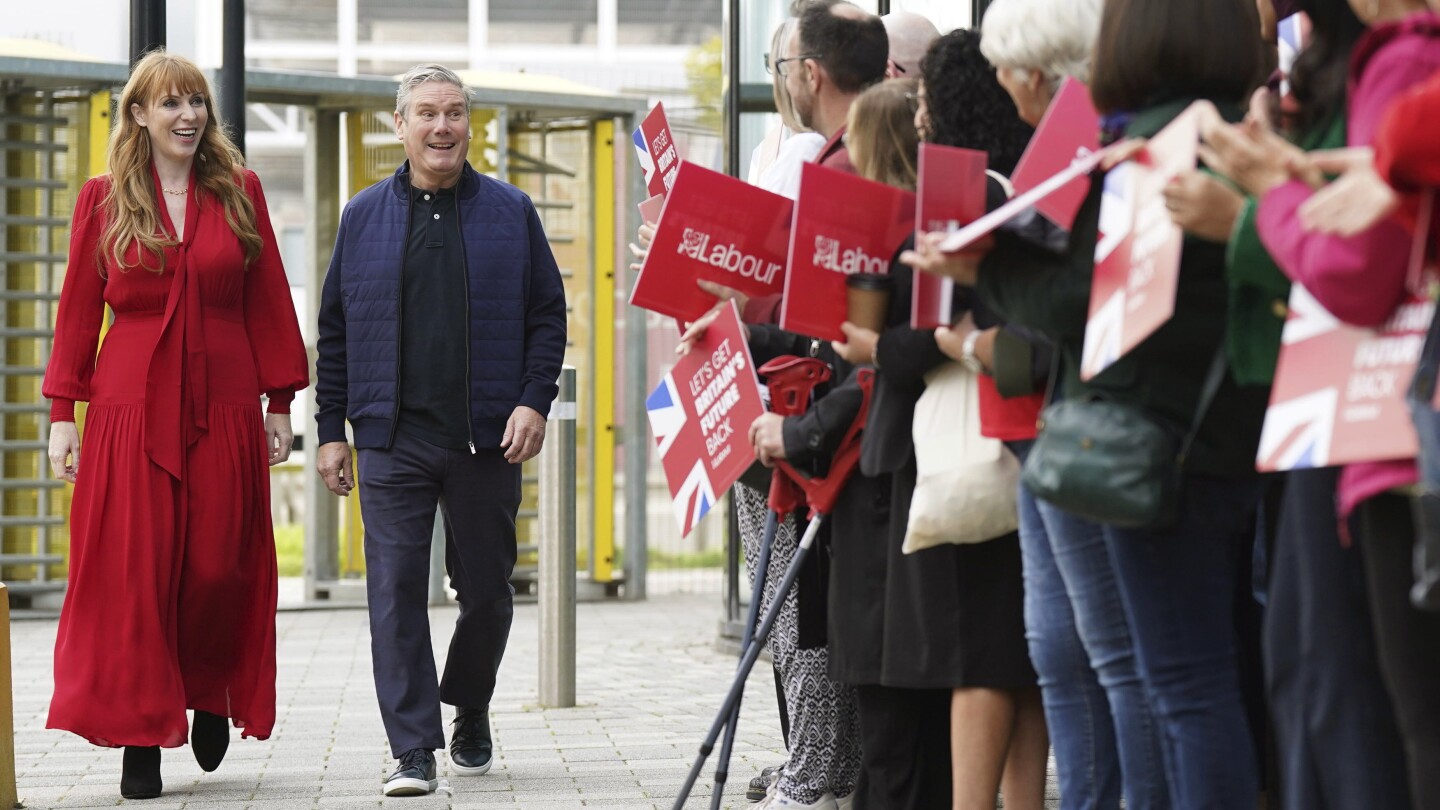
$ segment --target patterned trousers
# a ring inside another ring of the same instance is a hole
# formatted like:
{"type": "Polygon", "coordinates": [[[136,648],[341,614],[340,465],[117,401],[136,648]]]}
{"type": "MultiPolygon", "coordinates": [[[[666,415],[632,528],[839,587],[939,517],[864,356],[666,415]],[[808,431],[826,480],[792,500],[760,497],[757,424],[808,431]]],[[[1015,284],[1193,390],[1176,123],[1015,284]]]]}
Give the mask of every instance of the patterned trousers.
{"type": "MultiPolygon", "coordinates": [[[[824,647],[800,649],[798,582],[789,592],[766,643],[782,682],[790,723],[788,760],[780,777],[778,789],[787,798],[805,804],[817,803],[826,792],[842,798],[854,791],[860,765],[859,720],[853,688],[832,681],[828,675],[828,650],[824,647]]],[[[747,569],[753,583],[768,510],[766,494],[738,482],[733,489],[747,569]]],[[[762,617],[774,601],[775,593],[798,548],[795,516],[790,514],[779,525],[772,548],[760,609],[762,617]]]]}

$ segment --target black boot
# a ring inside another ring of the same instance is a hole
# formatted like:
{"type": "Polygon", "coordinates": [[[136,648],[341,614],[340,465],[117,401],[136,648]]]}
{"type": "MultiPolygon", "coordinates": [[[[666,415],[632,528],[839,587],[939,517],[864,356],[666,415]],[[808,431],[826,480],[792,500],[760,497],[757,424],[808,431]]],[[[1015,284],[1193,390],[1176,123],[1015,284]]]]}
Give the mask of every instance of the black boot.
{"type": "Polygon", "coordinates": [[[193,753],[197,762],[204,771],[213,772],[219,767],[227,751],[229,742],[229,726],[227,718],[197,709],[194,713],[190,740],[193,753]]]}
{"type": "Polygon", "coordinates": [[[159,797],[163,789],[160,765],[160,747],[144,747],[126,746],[124,750],[120,791],[124,799],[149,799],[159,797]]]}

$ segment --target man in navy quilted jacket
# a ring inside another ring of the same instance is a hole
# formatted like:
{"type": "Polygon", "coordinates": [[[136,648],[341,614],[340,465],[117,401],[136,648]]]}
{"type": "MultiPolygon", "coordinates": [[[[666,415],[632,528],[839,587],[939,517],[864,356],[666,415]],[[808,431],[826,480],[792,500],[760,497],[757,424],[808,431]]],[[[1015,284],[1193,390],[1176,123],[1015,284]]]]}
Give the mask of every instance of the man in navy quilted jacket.
{"type": "Polygon", "coordinates": [[[348,418],[358,452],[374,672],[380,708],[397,767],[382,788],[386,796],[425,795],[437,788],[435,750],[446,747],[440,703],[456,707],[448,756],[452,774],[484,775],[493,761],[488,709],[514,613],[509,579],[517,557],[515,523],[521,496],[521,463],[539,453],[566,346],[566,307],[561,277],[532,201],[516,187],[478,174],[467,162],[470,93],[456,73],[434,64],[417,66],[402,77],[394,122],[408,158],[393,176],[356,194],[344,210],[322,293],[317,362],[317,469],[331,491],[346,497],[357,483],[344,424],[348,418]],[[442,676],[437,682],[427,614],[430,548],[437,503],[444,513],[447,568],[461,607],[442,676]]]}

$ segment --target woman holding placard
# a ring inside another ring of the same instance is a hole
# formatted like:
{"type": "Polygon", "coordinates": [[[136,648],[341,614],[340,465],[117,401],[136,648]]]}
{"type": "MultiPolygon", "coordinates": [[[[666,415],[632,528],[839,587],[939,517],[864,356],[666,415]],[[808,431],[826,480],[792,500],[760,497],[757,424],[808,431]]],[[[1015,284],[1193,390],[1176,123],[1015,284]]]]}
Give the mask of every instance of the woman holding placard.
{"type": "MultiPolygon", "coordinates": [[[[1181,246],[1175,312],[1168,322],[1096,375],[1080,374],[1107,171],[1096,172],[1063,254],[1056,255],[1001,230],[986,258],[940,256],[931,235],[904,260],[921,269],[944,271],[977,287],[984,298],[1013,322],[1043,331],[1057,340],[1063,357],[1060,396],[1044,415],[1044,427],[1026,466],[1026,481],[1062,530],[1066,514],[1100,525],[1115,574],[1116,591],[1133,639],[1136,666],[1160,734],[1162,761],[1174,808],[1251,807],[1259,791],[1254,745],[1239,687],[1234,618],[1237,559],[1248,550],[1259,487],[1254,471],[1254,457],[1267,391],[1238,385],[1224,364],[1225,259],[1223,246],[1186,239],[1181,246]],[[1113,483],[1127,473],[1133,485],[1113,483]]],[[[1198,98],[1212,99],[1238,117],[1240,105],[1263,77],[1259,24],[1253,0],[1222,0],[1182,5],[1165,0],[1108,0],[1102,16],[1091,93],[1112,137],[1145,138],[1159,133],[1198,98]]]]}
{"type": "MultiPolygon", "coordinates": [[[[1413,230],[1401,218],[1388,218],[1346,237],[1314,232],[1303,227],[1322,179],[1295,149],[1259,127],[1235,128],[1212,120],[1204,129],[1206,163],[1259,198],[1258,234],[1280,268],[1341,322],[1374,329],[1395,318],[1413,294],[1412,261],[1413,230]]],[[[1408,767],[1411,799],[1415,808],[1440,807],[1440,690],[1440,659],[1432,653],[1440,644],[1440,614],[1422,611],[1410,602],[1409,592],[1415,578],[1411,560],[1417,531],[1404,490],[1419,479],[1414,458],[1365,460],[1344,466],[1337,489],[1340,521],[1359,541],[1380,667],[1394,702],[1408,767]]],[[[1347,137],[1350,146],[1369,146],[1388,107],[1440,70],[1440,18],[1420,0],[1349,0],[1350,10],[1371,29],[1356,45],[1349,59],[1347,137]]]]}

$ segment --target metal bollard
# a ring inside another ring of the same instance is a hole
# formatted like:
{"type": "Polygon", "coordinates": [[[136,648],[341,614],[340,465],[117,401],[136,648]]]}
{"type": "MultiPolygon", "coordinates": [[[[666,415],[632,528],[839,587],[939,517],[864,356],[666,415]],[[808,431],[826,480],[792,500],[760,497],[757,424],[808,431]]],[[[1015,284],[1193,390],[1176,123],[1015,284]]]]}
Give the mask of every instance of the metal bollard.
{"type": "Polygon", "coordinates": [[[544,707],[566,708],[575,706],[576,700],[576,405],[576,369],[568,365],[563,367],[559,383],[559,394],[551,409],[547,434],[540,456],[539,473],[540,484],[539,499],[540,524],[539,557],[539,702],[544,707]]]}

